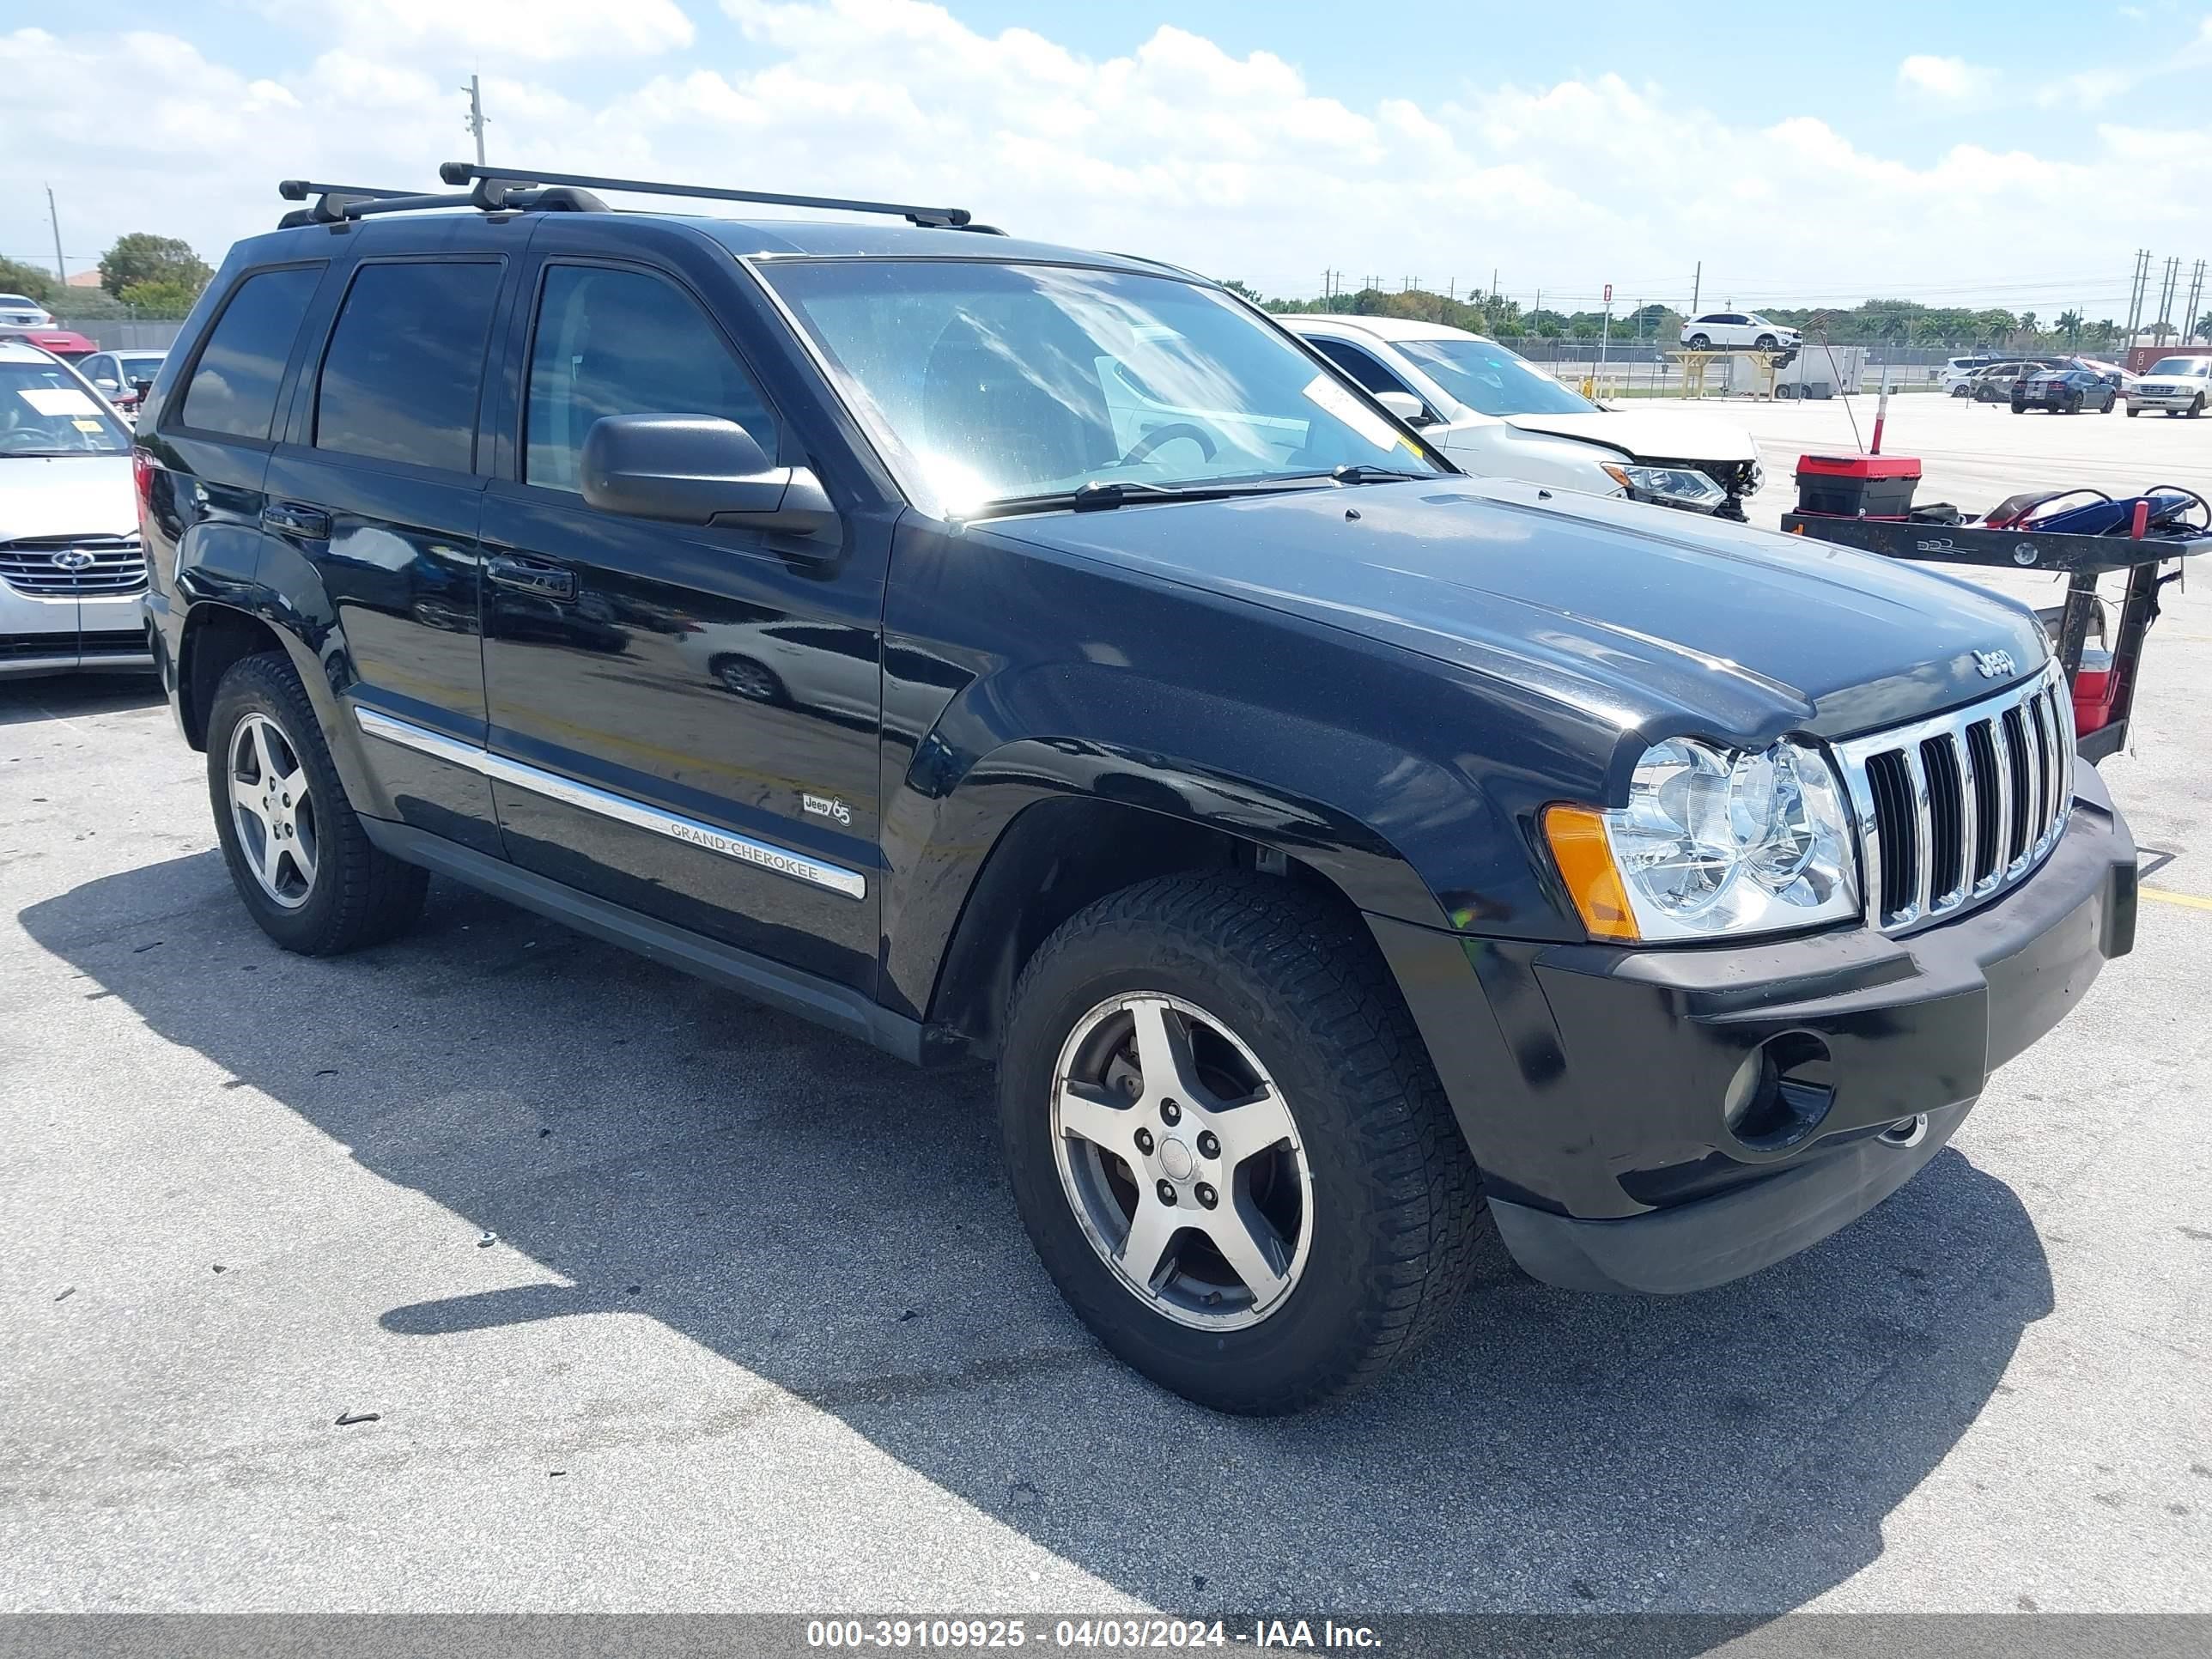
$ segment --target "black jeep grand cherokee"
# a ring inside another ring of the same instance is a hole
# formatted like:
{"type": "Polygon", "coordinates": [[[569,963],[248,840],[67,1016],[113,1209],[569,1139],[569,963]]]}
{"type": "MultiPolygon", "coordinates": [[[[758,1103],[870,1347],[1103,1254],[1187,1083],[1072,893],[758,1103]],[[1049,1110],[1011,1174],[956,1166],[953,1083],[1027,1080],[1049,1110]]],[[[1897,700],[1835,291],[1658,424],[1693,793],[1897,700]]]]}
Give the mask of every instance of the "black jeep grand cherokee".
{"type": "Polygon", "coordinates": [[[1944,1146],[1996,1067],[2058,1021],[2132,937],[2135,851],[2094,770],[2075,763],[2068,696],[2031,614],[1960,585],[1850,552],[1655,509],[1459,476],[1328,362],[1222,288],[1155,263],[1012,240],[920,208],[910,228],[610,214],[580,179],[522,185],[458,167],[444,202],[296,185],[291,227],[236,246],[156,381],[136,440],[157,648],[185,738],[204,751],[219,839],[246,908],[286,949],[337,953],[401,933],[436,871],[930,1065],[995,1059],[1007,1171],[1036,1246],[1072,1305],[1117,1354],[1176,1391],[1231,1411],[1289,1410],[1375,1375],[1450,1314],[1488,1216],[1529,1273],[1574,1288],[1686,1292],[1741,1276],[1826,1237],[1897,1188],[1944,1146]]]}

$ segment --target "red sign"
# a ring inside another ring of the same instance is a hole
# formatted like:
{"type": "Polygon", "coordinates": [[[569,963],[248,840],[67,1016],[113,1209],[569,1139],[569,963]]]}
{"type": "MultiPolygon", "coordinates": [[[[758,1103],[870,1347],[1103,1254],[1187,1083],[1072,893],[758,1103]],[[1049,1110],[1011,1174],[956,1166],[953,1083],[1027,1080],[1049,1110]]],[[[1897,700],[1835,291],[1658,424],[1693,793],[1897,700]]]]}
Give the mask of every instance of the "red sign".
{"type": "Polygon", "coordinates": [[[1603,299],[1606,303],[1609,304],[1613,297],[1613,286],[1609,283],[1606,283],[1603,289],[1603,299]]]}

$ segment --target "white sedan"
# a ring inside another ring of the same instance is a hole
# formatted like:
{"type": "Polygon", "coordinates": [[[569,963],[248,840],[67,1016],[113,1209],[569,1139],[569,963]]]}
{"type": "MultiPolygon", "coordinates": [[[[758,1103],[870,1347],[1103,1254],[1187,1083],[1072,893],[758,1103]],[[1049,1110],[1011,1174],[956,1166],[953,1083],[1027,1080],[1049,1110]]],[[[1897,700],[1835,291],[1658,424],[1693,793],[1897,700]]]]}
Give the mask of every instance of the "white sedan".
{"type": "Polygon", "coordinates": [[[1593,403],[1495,341],[1449,326],[1377,317],[1332,314],[1285,316],[1279,319],[1343,369],[1467,472],[1654,502],[1741,520],[1744,501],[1759,487],[1760,470],[1756,446],[1747,430],[1718,416],[1673,410],[1615,410],[1593,403]]]}

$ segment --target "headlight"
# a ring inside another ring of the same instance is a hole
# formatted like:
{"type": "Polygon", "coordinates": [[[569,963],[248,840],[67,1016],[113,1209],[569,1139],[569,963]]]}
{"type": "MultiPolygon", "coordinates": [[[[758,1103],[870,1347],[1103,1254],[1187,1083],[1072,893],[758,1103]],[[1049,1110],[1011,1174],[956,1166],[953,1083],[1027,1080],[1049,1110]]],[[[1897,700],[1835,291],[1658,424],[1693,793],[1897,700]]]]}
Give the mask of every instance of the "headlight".
{"type": "Polygon", "coordinates": [[[1600,463],[1604,471],[1637,499],[1710,510],[1725,501],[1726,492],[1707,474],[1692,469],[1600,463]]]}
{"type": "Polygon", "coordinates": [[[1837,778],[1820,750],[1784,740],[1759,753],[1736,751],[1689,739],[1669,739],[1648,750],[1633,773],[1627,806],[1612,811],[1554,805],[1545,814],[1547,836],[1583,921],[1594,936],[1643,942],[1698,939],[1791,929],[1860,915],[1849,814],[1837,778]]]}

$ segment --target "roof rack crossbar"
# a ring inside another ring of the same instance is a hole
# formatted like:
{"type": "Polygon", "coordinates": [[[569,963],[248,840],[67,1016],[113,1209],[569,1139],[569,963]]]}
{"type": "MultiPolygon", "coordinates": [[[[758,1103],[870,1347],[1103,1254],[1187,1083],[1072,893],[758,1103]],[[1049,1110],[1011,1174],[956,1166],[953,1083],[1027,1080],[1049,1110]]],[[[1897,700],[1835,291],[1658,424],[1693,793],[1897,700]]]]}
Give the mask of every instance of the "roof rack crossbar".
{"type": "MultiPolygon", "coordinates": [[[[924,228],[965,228],[972,218],[968,210],[721,188],[717,187],[532,171],[526,176],[528,185],[576,187],[586,191],[613,191],[794,207],[895,215],[924,228]]],[[[514,190],[526,187],[524,179],[514,174],[465,161],[442,163],[439,174],[445,184],[459,185],[477,183],[514,190]]]]}
{"type": "Polygon", "coordinates": [[[398,197],[404,192],[387,188],[332,184],[299,179],[284,179],[278,185],[281,198],[301,203],[313,198],[311,206],[283,216],[283,228],[306,224],[337,222],[348,216],[348,210],[355,204],[398,197]]]}

